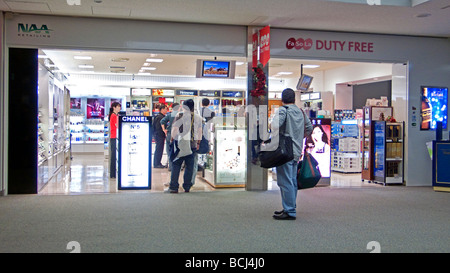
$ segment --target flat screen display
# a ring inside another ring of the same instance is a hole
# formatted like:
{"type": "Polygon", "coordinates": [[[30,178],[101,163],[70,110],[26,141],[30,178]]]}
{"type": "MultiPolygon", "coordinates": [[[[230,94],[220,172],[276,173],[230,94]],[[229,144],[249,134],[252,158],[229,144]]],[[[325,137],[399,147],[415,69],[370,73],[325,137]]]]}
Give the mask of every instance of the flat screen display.
{"type": "Polygon", "coordinates": [[[205,60],[197,59],[196,78],[205,78],[228,79],[235,79],[235,70],[236,62],[232,60],[225,61],[209,60],[205,60]]]}
{"type": "Polygon", "coordinates": [[[448,110],[448,88],[444,87],[432,87],[422,86],[421,91],[421,130],[435,130],[437,127],[437,122],[442,122],[442,128],[447,130],[448,110]]]}
{"type": "Polygon", "coordinates": [[[227,78],[229,77],[230,63],[231,62],[221,61],[204,61],[203,63],[202,72],[202,76],[205,77],[212,77],[227,78]]]}
{"type": "Polygon", "coordinates": [[[300,78],[296,88],[301,91],[307,91],[312,83],[313,77],[305,74],[302,74],[301,78],[300,78]]]}
{"type": "Polygon", "coordinates": [[[310,118],[313,128],[312,134],[304,139],[304,150],[308,151],[317,161],[322,177],[329,178],[331,174],[331,151],[330,147],[331,135],[331,119],[310,118]]]}

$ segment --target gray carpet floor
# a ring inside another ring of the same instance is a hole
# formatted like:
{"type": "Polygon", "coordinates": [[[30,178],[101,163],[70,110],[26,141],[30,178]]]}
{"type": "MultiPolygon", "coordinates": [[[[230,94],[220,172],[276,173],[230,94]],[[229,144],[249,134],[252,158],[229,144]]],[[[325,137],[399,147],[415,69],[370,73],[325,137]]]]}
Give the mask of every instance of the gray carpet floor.
{"type": "Polygon", "coordinates": [[[78,242],[82,253],[132,253],[141,252],[174,253],[250,253],[323,252],[368,253],[367,243],[374,241],[379,243],[381,252],[450,252],[450,197],[449,193],[435,192],[429,187],[412,187],[390,186],[367,188],[338,188],[322,187],[299,192],[297,203],[297,221],[277,221],[272,219],[273,211],[282,208],[279,190],[260,192],[218,190],[213,192],[197,192],[173,194],[160,193],[123,192],[112,194],[58,196],[25,195],[0,197],[0,252],[68,253],[67,246],[70,241],[78,242]]]}

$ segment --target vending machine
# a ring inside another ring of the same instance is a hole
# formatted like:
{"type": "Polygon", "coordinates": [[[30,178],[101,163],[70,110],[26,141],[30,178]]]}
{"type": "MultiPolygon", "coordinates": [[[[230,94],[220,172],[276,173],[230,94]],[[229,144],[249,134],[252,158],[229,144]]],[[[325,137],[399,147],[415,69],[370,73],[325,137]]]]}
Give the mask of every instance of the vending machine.
{"type": "Polygon", "coordinates": [[[119,132],[118,159],[118,190],[128,190],[151,189],[151,124],[150,117],[146,116],[120,116],[119,121],[119,132]]]}

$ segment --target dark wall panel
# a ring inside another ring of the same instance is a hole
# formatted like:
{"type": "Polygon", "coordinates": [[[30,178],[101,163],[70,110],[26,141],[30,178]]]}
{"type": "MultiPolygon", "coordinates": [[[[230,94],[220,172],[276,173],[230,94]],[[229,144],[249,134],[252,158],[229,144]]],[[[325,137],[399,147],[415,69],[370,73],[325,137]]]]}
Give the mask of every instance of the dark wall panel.
{"type": "Polygon", "coordinates": [[[9,101],[8,106],[9,116],[8,139],[8,194],[32,194],[37,193],[37,151],[38,101],[38,49],[28,49],[10,48],[9,53],[9,101]]]}
{"type": "Polygon", "coordinates": [[[370,98],[374,98],[378,99],[382,96],[386,96],[388,98],[389,104],[388,106],[391,106],[391,96],[392,82],[391,80],[385,81],[366,84],[356,85],[353,86],[353,110],[362,109],[366,104],[366,99],[370,98]]]}

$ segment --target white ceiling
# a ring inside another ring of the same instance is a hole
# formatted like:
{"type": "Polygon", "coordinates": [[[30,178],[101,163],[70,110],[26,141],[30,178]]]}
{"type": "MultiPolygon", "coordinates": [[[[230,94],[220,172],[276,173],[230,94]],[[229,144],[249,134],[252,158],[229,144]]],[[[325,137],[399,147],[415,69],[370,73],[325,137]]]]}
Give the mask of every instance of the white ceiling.
{"type": "Polygon", "coordinates": [[[23,13],[75,16],[115,18],[205,23],[260,26],[270,25],[274,27],[319,30],[323,30],[410,35],[450,37],[450,0],[434,0],[430,1],[410,0],[284,0],[138,0],[0,0],[0,10],[23,13]],[[370,5],[366,3],[405,3],[415,3],[407,6],[377,5],[370,5]],[[68,5],[77,2],[81,5],[68,5]]]}
{"type": "MultiPolygon", "coordinates": [[[[129,52],[91,51],[45,49],[40,51],[40,55],[45,55],[49,57],[50,62],[46,61],[49,64],[55,64],[57,67],[49,67],[53,70],[56,69],[65,74],[86,73],[93,73],[108,74],[112,73],[125,74],[133,74],[138,75],[140,72],[149,73],[153,76],[173,76],[194,77],[196,73],[196,59],[214,59],[210,56],[167,54],[133,53],[129,52]],[[91,56],[92,60],[76,60],[74,56],[91,56]],[[154,58],[163,59],[163,62],[145,62],[149,58],[154,58]],[[152,67],[156,70],[146,71],[141,71],[142,67],[146,67],[145,63],[147,63],[147,67],[152,67]],[[93,68],[80,68],[79,65],[93,65],[93,68]],[[127,61],[118,62],[117,59],[127,59],[127,61]]],[[[320,65],[316,68],[304,68],[303,73],[312,73],[344,66],[350,64],[350,62],[343,62],[311,60],[289,60],[272,58],[269,64],[269,68],[270,77],[290,78],[297,78],[300,76],[301,64],[306,65],[320,65]],[[293,74],[280,74],[280,72],[290,72],[293,74]]],[[[234,60],[237,62],[236,69],[236,77],[247,77],[247,67],[246,58],[242,57],[231,57],[217,56],[217,60],[234,60]]],[[[40,59],[43,63],[45,59],[40,59]]]]}
{"type": "MultiPolygon", "coordinates": [[[[170,0],[27,0],[0,0],[0,10],[22,13],[73,16],[185,22],[216,24],[263,26],[268,25],[272,27],[374,33],[427,36],[450,37],[450,0],[434,0],[430,1],[414,0],[377,0],[382,3],[415,3],[408,6],[386,6],[368,5],[367,2],[378,2],[374,0],[340,0],[355,3],[343,3],[337,0],[170,0]],[[81,5],[69,5],[78,1],[81,5]]],[[[141,53],[99,52],[90,51],[78,52],[59,50],[47,50],[46,52],[62,72],[75,73],[85,70],[77,66],[81,64],[93,64],[95,73],[111,73],[111,66],[125,66],[124,74],[137,74],[150,54],[141,53]],[[94,58],[89,61],[80,61],[72,59],[74,55],[89,55],[94,58]],[[129,58],[128,62],[121,63],[111,62],[112,58],[129,58]]],[[[212,59],[207,56],[165,55],[157,56],[164,59],[163,63],[149,64],[157,69],[150,72],[154,75],[193,76],[195,72],[195,61],[199,58],[212,59]]],[[[317,64],[321,66],[315,70],[304,69],[305,74],[346,65],[349,63],[335,62],[292,60],[279,60],[271,58],[269,77],[279,77],[278,72],[294,72],[290,75],[283,75],[282,78],[299,77],[301,64],[317,64]]],[[[247,68],[245,64],[237,67],[236,77],[246,76],[247,68]]],[[[234,60],[245,62],[244,58],[233,58],[234,60]]],[[[222,56],[216,56],[220,59],[230,59],[222,56]]]]}

